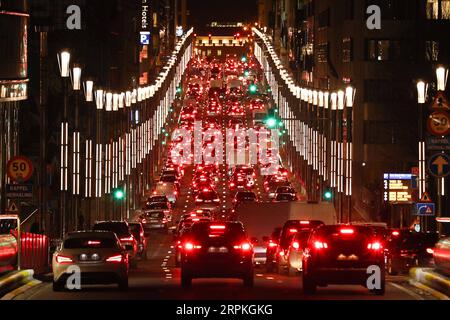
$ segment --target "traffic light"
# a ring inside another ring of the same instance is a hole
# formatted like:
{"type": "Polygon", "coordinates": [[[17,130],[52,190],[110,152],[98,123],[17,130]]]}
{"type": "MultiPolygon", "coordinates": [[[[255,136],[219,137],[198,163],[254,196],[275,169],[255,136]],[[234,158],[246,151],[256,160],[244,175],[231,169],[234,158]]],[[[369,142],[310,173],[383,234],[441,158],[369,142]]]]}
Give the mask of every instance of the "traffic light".
{"type": "Polygon", "coordinates": [[[249,92],[252,94],[256,93],[258,90],[258,88],[256,84],[251,84],[249,87],[249,92]]]}
{"type": "Polygon", "coordinates": [[[277,126],[277,122],[276,118],[272,117],[268,117],[265,122],[268,128],[273,129],[277,126]]]}
{"type": "Polygon", "coordinates": [[[182,88],[181,87],[177,87],[176,92],[177,94],[181,94],[182,92],[182,88]]]}
{"type": "Polygon", "coordinates": [[[247,57],[246,56],[242,56],[241,61],[241,62],[246,63],[247,61],[247,57]]]}
{"type": "Polygon", "coordinates": [[[248,77],[250,74],[251,73],[247,70],[245,70],[244,75],[246,77],[248,77]]]}
{"type": "Polygon", "coordinates": [[[333,197],[333,193],[330,189],[326,189],[323,194],[323,199],[324,201],[328,201],[328,202],[332,201],[333,197]]]}
{"type": "Polygon", "coordinates": [[[113,198],[118,201],[122,201],[125,197],[125,193],[123,189],[121,188],[117,188],[113,190],[113,198]]]}

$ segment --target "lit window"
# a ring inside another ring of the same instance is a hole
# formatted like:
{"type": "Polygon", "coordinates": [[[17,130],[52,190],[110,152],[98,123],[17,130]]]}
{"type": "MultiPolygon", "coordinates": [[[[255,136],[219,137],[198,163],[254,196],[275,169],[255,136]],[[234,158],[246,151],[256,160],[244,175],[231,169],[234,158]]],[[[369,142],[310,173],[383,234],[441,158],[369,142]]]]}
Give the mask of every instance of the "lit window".
{"type": "Polygon", "coordinates": [[[427,18],[430,19],[450,19],[450,0],[427,0],[427,18]],[[440,13],[439,6],[441,6],[442,15],[440,18],[440,13]]]}

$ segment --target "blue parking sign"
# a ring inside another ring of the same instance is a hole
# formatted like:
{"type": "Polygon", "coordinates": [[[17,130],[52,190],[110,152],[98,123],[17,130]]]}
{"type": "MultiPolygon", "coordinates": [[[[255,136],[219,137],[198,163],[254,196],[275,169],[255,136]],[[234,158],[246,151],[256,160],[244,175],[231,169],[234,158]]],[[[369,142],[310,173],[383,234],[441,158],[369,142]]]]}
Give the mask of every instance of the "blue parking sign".
{"type": "Polygon", "coordinates": [[[434,216],[435,214],[435,203],[418,203],[416,204],[417,210],[416,215],[421,216],[434,216]]]}
{"type": "Polygon", "coordinates": [[[149,45],[150,43],[150,32],[146,32],[142,31],[144,32],[140,32],[140,44],[143,45],[149,45]]]}

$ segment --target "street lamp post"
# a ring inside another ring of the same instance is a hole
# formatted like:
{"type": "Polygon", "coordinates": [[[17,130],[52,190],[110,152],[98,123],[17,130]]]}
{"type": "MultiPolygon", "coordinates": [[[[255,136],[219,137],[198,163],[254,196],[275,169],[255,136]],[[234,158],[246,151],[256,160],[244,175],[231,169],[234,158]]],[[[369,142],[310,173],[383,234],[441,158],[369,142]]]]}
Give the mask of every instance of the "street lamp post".
{"type": "Polygon", "coordinates": [[[352,86],[348,86],[345,93],[346,105],[346,131],[347,136],[346,151],[346,170],[345,177],[346,175],[345,190],[345,194],[347,198],[348,210],[348,222],[350,223],[352,220],[352,192],[353,154],[353,108],[355,96],[355,90],[352,86]]]}
{"type": "MultiPolygon", "coordinates": [[[[418,154],[419,172],[418,182],[419,192],[420,199],[426,191],[426,166],[425,161],[426,157],[425,152],[426,154],[425,146],[423,124],[423,111],[424,105],[426,101],[428,86],[425,82],[421,80],[417,82],[418,104],[418,114],[419,144],[418,154]]],[[[425,217],[420,217],[420,224],[423,228],[425,220],[425,217]]]]}
{"type": "Polygon", "coordinates": [[[68,185],[68,165],[69,163],[68,158],[69,128],[67,111],[67,83],[70,76],[70,54],[68,51],[64,50],[57,55],[60,75],[63,79],[63,95],[64,99],[63,106],[63,114],[61,124],[60,156],[60,190],[61,194],[60,199],[60,222],[59,230],[61,239],[63,238],[66,232],[66,216],[68,185]]]}
{"type": "Polygon", "coordinates": [[[93,139],[93,114],[90,105],[94,100],[94,82],[91,80],[87,80],[83,82],[84,95],[86,108],[85,113],[87,116],[88,125],[87,130],[87,136],[85,144],[85,197],[87,200],[87,215],[85,221],[85,229],[88,230],[90,229],[91,221],[91,199],[93,195],[92,191],[93,181],[92,183],[93,173],[93,139]]]}
{"type": "Polygon", "coordinates": [[[72,192],[74,203],[72,210],[71,220],[71,227],[78,231],[78,223],[80,192],[80,141],[79,118],[79,97],[78,93],[81,91],[81,77],[82,69],[77,66],[73,66],[71,74],[72,88],[75,92],[74,97],[75,97],[74,120],[74,126],[72,142],[72,192]]]}

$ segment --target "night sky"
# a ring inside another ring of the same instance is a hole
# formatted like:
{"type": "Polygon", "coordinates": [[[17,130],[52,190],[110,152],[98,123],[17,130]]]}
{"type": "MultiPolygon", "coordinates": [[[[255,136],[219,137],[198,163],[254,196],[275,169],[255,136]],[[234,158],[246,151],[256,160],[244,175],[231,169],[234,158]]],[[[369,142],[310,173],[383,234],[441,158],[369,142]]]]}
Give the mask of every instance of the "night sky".
{"type": "Polygon", "coordinates": [[[202,27],[213,21],[224,22],[255,22],[257,15],[257,0],[188,0],[188,9],[190,12],[190,20],[194,27],[202,27]]]}

